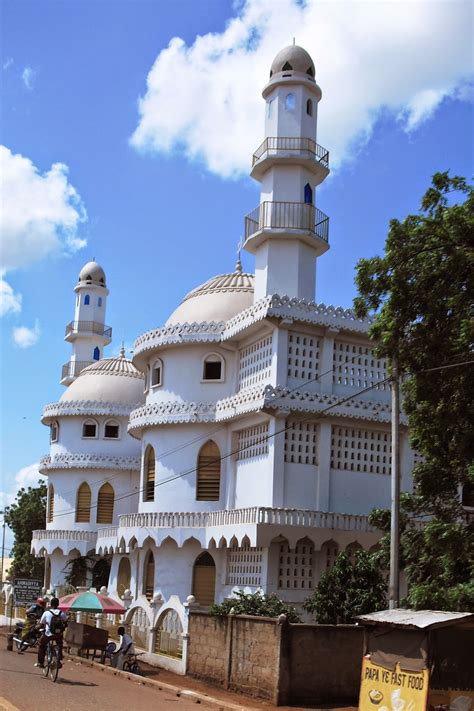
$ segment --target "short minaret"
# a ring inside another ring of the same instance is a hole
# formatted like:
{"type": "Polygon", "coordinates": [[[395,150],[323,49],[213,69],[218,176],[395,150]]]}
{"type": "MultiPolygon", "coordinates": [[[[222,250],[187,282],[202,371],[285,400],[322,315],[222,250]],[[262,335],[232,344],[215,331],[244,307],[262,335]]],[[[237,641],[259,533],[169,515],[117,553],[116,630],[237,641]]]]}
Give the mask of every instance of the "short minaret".
{"type": "Polygon", "coordinates": [[[81,370],[94,361],[103,358],[103,348],[111,342],[112,334],[112,329],[105,325],[105,320],[107,296],[109,292],[106,286],[106,279],[104,271],[96,261],[90,261],[80,271],[78,282],[74,289],[76,293],[76,301],[73,321],[67,325],[64,339],[72,344],[72,352],[70,361],[63,366],[62,371],[61,384],[66,385],[72,383],[79,374],[81,370]]]}
{"type": "Polygon", "coordinates": [[[253,156],[251,175],[261,183],[261,204],[245,218],[245,249],[255,255],[255,302],[267,295],[276,294],[313,300],[315,296],[316,274],[316,258],[328,250],[328,217],[316,207],[315,189],[329,174],[329,153],[316,143],[318,102],[321,98],[321,91],[315,80],[315,68],[311,57],[303,48],[293,45],[279,51],[272,64],[269,81],[262,93],[266,101],[265,126],[265,139],[253,156]]]}

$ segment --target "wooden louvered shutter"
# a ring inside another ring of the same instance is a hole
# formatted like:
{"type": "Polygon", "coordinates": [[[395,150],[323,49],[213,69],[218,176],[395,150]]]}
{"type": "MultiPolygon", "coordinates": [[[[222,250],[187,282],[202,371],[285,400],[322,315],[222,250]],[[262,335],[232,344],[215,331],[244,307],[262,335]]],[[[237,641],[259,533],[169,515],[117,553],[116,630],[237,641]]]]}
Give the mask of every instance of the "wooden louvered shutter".
{"type": "Polygon", "coordinates": [[[220,497],[220,452],[218,447],[212,440],[203,445],[200,451],[198,458],[196,499],[202,501],[218,501],[220,497]]]}
{"type": "Polygon", "coordinates": [[[215,600],[215,593],[216,571],[214,560],[211,555],[207,553],[203,553],[196,560],[193,570],[193,580],[192,593],[199,605],[208,607],[213,604],[215,600]]]}
{"type": "Polygon", "coordinates": [[[114,499],[114,489],[109,483],[105,483],[100,489],[98,494],[97,517],[97,523],[101,523],[105,524],[112,523],[113,519],[114,499]]]}
{"type": "Polygon", "coordinates": [[[49,523],[53,521],[54,515],[54,486],[51,484],[49,487],[48,509],[47,514],[47,522],[49,523]]]}
{"type": "Polygon", "coordinates": [[[145,468],[145,482],[144,501],[154,501],[155,493],[155,455],[153,447],[149,447],[147,451],[146,457],[145,468]]]}
{"type": "Polygon", "coordinates": [[[88,523],[90,520],[91,494],[91,490],[87,483],[80,484],[77,494],[76,513],[76,522],[83,523],[88,523]]]}

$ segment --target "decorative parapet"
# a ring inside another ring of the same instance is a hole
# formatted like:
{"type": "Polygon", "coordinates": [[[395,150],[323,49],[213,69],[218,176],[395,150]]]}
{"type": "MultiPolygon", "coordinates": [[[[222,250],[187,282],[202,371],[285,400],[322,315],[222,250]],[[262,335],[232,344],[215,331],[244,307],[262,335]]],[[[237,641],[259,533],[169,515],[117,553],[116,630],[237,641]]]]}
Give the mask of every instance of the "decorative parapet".
{"type": "Polygon", "coordinates": [[[140,432],[143,428],[161,424],[180,423],[207,423],[215,421],[215,411],[216,407],[215,403],[202,403],[175,401],[169,401],[158,403],[150,403],[139,407],[132,411],[129,419],[128,430],[130,434],[135,434],[140,432]]]}
{"type": "Polygon", "coordinates": [[[366,334],[371,323],[371,319],[358,319],[353,310],[340,307],[329,306],[300,298],[292,298],[285,296],[273,295],[265,297],[247,309],[241,312],[227,322],[222,335],[222,341],[233,337],[255,323],[266,318],[275,317],[289,319],[302,322],[325,326],[358,333],[366,334]]]}
{"type": "Polygon", "coordinates": [[[216,421],[224,421],[240,415],[262,410],[265,403],[265,386],[261,385],[242,390],[235,394],[227,398],[217,401],[215,409],[216,411],[216,421]]]}
{"type": "Polygon", "coordinates": [[[190,342],[219,342],[221,339],[221,334],[225,326],[225,322],[204,322],[198,323],[191,323],[175,324],[152,330],[145,333],[136,339],[134,346],[134,359],[141,354],[147,351],[166,345],[190,342]]]}
{"type": "Polygon", "coordinates": [[[32,533],[32,539],[40,541],[42,540],[81,541],[87,541],[92,542],[96,540],[97,533],[90,531],[67,530],[55,529],[47,529],[43,530],[34,530],[32,533]]]}
{"type": "Polygon", "coordinates": [[[94,548],[97,536],[96,532],[90,531],[50,529],[44,530],[36,530],[32,531],[31,552],[34,555],[39,556],[57,551],[64,555],[68,555],[73,551],[79,551],[80,555],[86,555],[90,550],[94,548]]]}
{"type": "Polygon", "coordinates": [[[253,507],[244,509],[225,510],[210,512],[157,512],[126,514],[119,516],[119,528],[203,528],[252,524],[261,524],[308,527],[352,531],[371,532],[375,530],[369,523],[367,516],[360,515],[295,509],[260,507],[253,507]]]}
{"type": "Polygon", "coordinates": [[[63,416],[92,416],[96,415],[117,416],[128,416],[131,410],[140,405],[142,403],[128,404],[120,404],[111,402],[97,401],[78,401],[61,401],[49,404],[44,407],[41,420],[43,424],[48,424],[52,419],[63,416]]]}
{"type": "MultiPolygon", "coordinates": [[[[340,394],[327,394],[302,390],[292,390],[286,387],[279,386],[275,387],[267,385],[264,392],[264,403],[263,408],[267,410],[285,410],[293,412],[311,412],[318,413],[330,408],[329,412],[331,416],[347,417],[378,422],[390,423],[391,413],[391,403],[375,401],[354,397],[346,400],[340,394]]],[[[402,413],[401,418],[402,423],[406,424],[406,418],[402,413]]]]}
{"type": "Polygon", "coordinates": [[[40,460],[39,467],[39,471],[43,473],[56,469],[105,469],[131,471],[140,471],[140,458],[129,456],[118,456],[82,453],[60,453],[53,456],[47,455],[43,456],[40,460]]]}
{"type": "Polygon", "coordinates": [[[118,526],[111,526],[109,527],[100,528],[97,532],[97,540],[105,538],[110,538],[118,535],[118,526]]]}

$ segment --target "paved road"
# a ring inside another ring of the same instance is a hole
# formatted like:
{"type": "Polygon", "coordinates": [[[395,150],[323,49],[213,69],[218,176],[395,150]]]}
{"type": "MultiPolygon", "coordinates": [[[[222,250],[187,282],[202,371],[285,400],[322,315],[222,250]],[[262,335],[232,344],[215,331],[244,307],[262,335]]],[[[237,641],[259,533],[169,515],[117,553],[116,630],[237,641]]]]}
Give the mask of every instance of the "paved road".
{"type": "MultiPolygon", "coordinates": [[[[40,670],[34,667],[36,656],[33,649],[20,656],[16,651],[8,653],[3,645],[0,651],[0,711],[118,711],[122,709],[129,711],[142,711],[153,709],[181,711],[194,711],[198,708],[210,710],[218,707],[202,704],[198,707],[195,702],[175,695],[171,692],[148,688],[137,683],[70,660],[65,661],[56,683],[44,678],[40,670]]],[[[1,644],[6,642],[5,638],[0,638],[1,644]]]]}

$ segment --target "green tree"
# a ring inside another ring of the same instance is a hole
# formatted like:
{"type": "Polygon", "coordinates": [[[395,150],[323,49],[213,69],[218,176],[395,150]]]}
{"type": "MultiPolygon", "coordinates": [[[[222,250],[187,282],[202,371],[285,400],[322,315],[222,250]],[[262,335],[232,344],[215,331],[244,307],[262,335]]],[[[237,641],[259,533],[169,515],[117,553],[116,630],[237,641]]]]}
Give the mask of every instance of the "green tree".
{"type": "Polygon", "coordinates": [[[224,600],[222,604],[215,604],[211,606],[209,611],[211,615],[222,617],[228,615],[231,611],[235,614],[258,616],[275,617],[285,614],[290,623],[294,623],[301,622],[300,617],[294,607],[291,606],[281,600],[274,594],[264,594],[258,591],[251,594],[247,594],[241,590],[235,593],[235,597],[224,600]]]}
{"type": "Polygon", "coordinates": [[[321,624],[353,624],[355,616],[385,609],[387,602],[386,598],[387,586],[376,555],[367,551],[356,551],[353,563],[346,553],[340,553],[337,557],[333,566],[323,574],[313,593],[304,603],[304,609],[312,614],[317,622],[321,624]]]}
{"type": "Polygon", "coordinates": [[[47,488],[45,482],[39,481],[36,487],[21,488],[17,493],[15,502],[5,510],[5,521],[14,533],[14,543],[11,554],[13,561],[9,572],[11,579],[20,577],[43,579],[44,573],[44,559],[33,556],[30,552],[32,530],[44,528],[46,517],[46,506],[47,488]]]}
{"type": "MultiPolygon", "coordinates": [[[[474,192],[462,177],[451,177],[447,172],[434,174],[432,183],[422,200],[420,213],[391,221],[384,256],[360,260],[356,280],[359,292],[354,304],[357,316],[373,316],[370,335],[377,343],[377,353],[392,363],[396,358],[403,377],[403,408],[408,418],[410,442],[423,458],[413,469],[414,491],[402,499],[401,558],[407,577],[408,589],[407,604],[418,608],[473,609],[474,601],[473,523],[468,520],[461,504],[459,491],[472,491],[474,480],[474,370],[472,365],[474,336],[473,306],[474,300],[474,192]],[[428,521],[423,527],[414,524],[414,519],[428,521]]],[[[389,514],[377,510],[370,519],[384,531],[389,530],[389,514]]],[[[382,548],[387,556],[388,533],[382,548]]]]}

